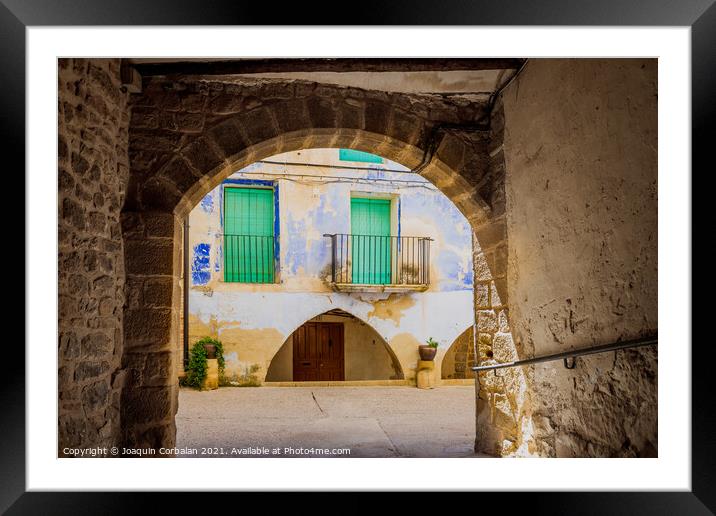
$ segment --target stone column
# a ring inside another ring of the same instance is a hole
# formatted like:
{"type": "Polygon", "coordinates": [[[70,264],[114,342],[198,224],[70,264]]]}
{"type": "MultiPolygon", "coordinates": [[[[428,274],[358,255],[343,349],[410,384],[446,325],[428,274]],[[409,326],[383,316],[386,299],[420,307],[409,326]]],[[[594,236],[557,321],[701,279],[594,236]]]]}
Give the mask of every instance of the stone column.
{"type": "Polygon", "coordinates": [[[435,387],[434,371],[435,363],[433,360],[418,360],[416,383],[418,388],[423,389],[431,389],[435,387]]]}
{"type": "Polygon", "coordinates": [[[123,234],[125,241],[125,259],[127,275],[127,303],[124,316],[125,347],[122,364],[127,373],[127,383],[122,395],[121,412],[125,445],[129,447],[174,447],[176,430],[174,419],[178,403],[178,342],[181,337],[180,326],[181,286],[179,273],[181,254],[181,221],[172,214],[159,212],[124,212],[122,218],[123,234]]]}
{"type": "Polygon", "coordinates": [[[207,375],[202,385],[202,390],[213,390],[218,389],[219,385],[219,374],[218,359],[207,359],[207,375]]]}

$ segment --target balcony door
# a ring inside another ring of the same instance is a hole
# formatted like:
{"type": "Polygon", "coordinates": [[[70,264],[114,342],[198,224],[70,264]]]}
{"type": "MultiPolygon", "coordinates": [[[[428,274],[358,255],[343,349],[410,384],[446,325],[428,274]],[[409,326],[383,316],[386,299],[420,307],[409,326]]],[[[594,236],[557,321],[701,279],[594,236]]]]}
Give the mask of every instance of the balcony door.
{"type": "Polygon", "coordinates": [[[274,193],[272,189],[252,188],[225,188],[224,196],[224,281],[229,282],[254,283],[273,283],[275,270],[274,259],[274,193]]]}
{"type": "Polygon", "coordinates": [[[353,197],[351,201],[351,237],[352,283],[357,284],[389,284],[391,279],[391,239],[390,235],[391,223],[391,203],[390,199],[363,198],[353,197]]]}

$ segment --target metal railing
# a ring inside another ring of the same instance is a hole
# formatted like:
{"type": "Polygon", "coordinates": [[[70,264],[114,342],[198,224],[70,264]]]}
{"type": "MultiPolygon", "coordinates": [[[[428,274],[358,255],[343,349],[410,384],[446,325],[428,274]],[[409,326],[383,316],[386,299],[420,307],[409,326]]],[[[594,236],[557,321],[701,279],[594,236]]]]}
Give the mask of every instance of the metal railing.
{"type": "Polygon", "coordinates": [[[324,234],[323,236],[331,239],[332,252],[331,257],[331,268],[332,282],[338,284],[427,286],[430,282],[430,244],[432,239],[428,237],[398,236],[385,236],[350,234],[324,234]]]}
{"type": "Polygon", "coordinates": [[[275,271],[274,235],[253,235],[223,234],[224,242],[224,281],[229,282],[252,283],[274,283],[276,270],[275,271]]]}
{"type": "Polygon", "coordinates": [[[479,372],[526,365],[544,362],[560,360],[564,360],[564,366],[568,369],[573,369],[575,366],[574,360],[570,366],[567,359],[587,355],[638,347],[658,344],[658,337],[647,337],[644,338],[579,349],[573,350],[521,360],[481,366],[475,366],[471,368],[474,371],[479,372]]]}

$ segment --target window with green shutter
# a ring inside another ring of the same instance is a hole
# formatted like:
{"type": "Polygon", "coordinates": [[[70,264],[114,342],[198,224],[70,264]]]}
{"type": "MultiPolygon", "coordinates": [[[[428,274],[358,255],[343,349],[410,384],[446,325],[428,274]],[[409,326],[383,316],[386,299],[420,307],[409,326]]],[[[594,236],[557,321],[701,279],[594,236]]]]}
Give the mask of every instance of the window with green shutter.
{"type": "Polygon", "coordinates": [[[229,282],[254,283],[273,283],[275,276],[274,249],[274,190],[266,188],[242,188],[224,188],[224,281],[229,282]]]}
{"type": "Polygon", "coordinates": [[[361,198],[353,197],[351,201],[351,252],[353,283],[362,284],[389,284],[391,277],[391,250],[392,246],[390,237],[391,221],[391,201],[387,199],[369,198],[361,198]]]}

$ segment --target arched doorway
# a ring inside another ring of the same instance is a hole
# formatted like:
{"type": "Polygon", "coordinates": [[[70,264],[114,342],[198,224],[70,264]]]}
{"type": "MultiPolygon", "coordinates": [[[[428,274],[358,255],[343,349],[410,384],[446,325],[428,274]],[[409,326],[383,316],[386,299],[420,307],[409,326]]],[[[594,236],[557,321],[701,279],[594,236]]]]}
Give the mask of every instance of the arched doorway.
{"type": "Polygon", "coordinates": [[[183,120],[202,118],[201,124],[158,131],[135,124],[130,133],[131,176],[122,218],[127,281],[140,290],[151,282],[161,303],[140,301],[124,310],[124,368],[133,369],[137,354],[163,360],[160,376],[150,382],[127,383],[122,394],[122,427],[128,446],[173,445],[177,399],[176,371],[179,363],[174,349],[182,330],[182,265],[183,219],[199,200],[233,171],[277,153],[310,148],[348,148],[385,156],[421,174],[439,188],[467,218],[478,240],[484,237],[486,245],[475,257],[481,285],[499,292],[500,305],[506,305],[504,230],[504,200],[490,178],[489,131],[474,120],[483,120],[480,110],[452,111],[435,98],[424,103],[404,95],[347,88],[305,84],[294,81],[262,81],[237,89],[226,83],[210,89],[205,82],[188,80],[169,88],[164,78],[149,82],[137,104],[147,115],[171,109],[184,114],[183,120]],[[475,177],[485,178],[481,192],[474,189],[475,177]]]}

